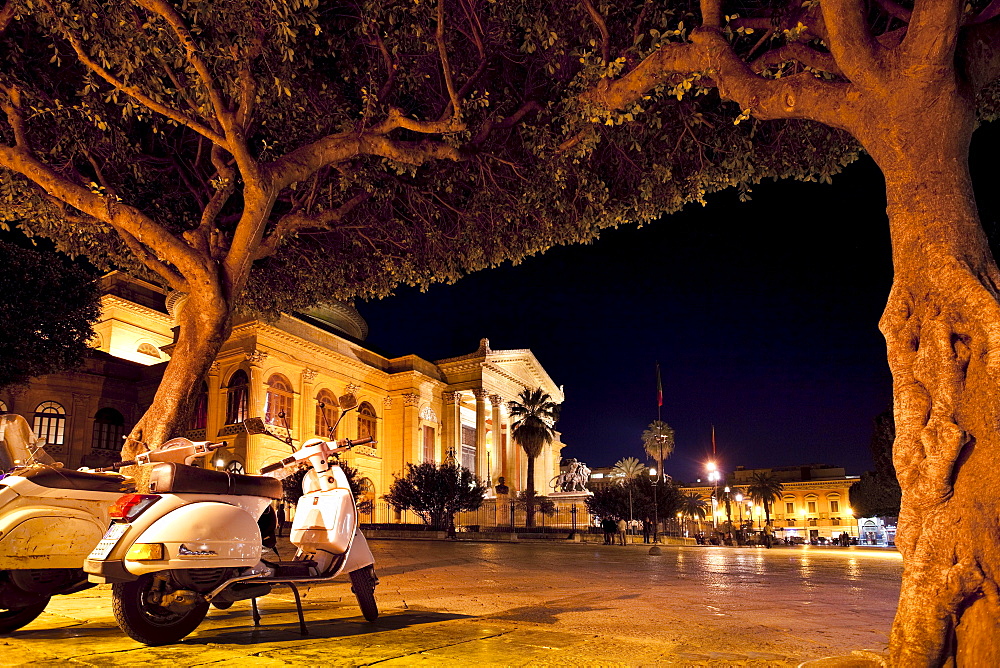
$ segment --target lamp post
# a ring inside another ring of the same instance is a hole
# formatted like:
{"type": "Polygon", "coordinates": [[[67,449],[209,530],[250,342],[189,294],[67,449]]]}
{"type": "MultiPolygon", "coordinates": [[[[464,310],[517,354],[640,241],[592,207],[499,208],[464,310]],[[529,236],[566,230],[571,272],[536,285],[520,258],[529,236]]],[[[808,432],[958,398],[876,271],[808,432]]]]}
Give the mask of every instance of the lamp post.
{"type": "Polygon", "coordinates": [[[717,488],[720,475],[714,462],[711,461],[707,463],[708,481],[712,483],[713,487],[712,496],[712,508],[713,530],[714,532],[717,528],[717,488]]]}
{"type": "Polygon", "coordinates": [[[740,527],[739,534],[740,540],[743,540],[742,536],[743,534],[743,522],[742,515],[743,497],[742,493],[736,492],[735,498],[739,511],[739,519],[740,527]]]}

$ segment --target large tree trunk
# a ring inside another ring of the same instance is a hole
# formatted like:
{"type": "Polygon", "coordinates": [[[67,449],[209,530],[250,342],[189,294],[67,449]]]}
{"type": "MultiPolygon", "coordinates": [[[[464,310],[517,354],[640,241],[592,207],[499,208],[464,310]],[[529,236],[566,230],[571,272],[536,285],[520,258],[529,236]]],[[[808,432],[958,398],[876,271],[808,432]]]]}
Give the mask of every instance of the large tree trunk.
{"type": "Polygon", "coordinates": [[[526,528],[530,528],[534,527],[534,507],[535,487],[534,480],[535,458],[528,453],[527,470],[527,483],[525,495],[526,501],[526,528]]]}
{"type": "Polygon", "coordinates": [[[890,661],[896,666],[1000,665],[1000,483],[998,419],[1000,415],[1000,309],[997,299],[1000,276],[980,224],[968,172],[968,148],[973,127],[972,105],[954,91],[942,91],[923,108],[908,98],[912,113],[896,116],[861,140],[885,173],[895,279],[880,326],[885,337],[894,384],[895,441],[892,455],[903,494],[897,539],[904,563],[900,600],[890,639],[890,661]]]}
{"type": "Polygon", "coordinates": [[[204,285],[189,294],[186,301],[175,314],[179,327],[177,340],[152,403],[130,433],[122,452],[122,460],[132,460],[136,454],[154,448],[183,430],[193,402],[210,367],[231,332],[231,307],[216,285],[204,285]]]}

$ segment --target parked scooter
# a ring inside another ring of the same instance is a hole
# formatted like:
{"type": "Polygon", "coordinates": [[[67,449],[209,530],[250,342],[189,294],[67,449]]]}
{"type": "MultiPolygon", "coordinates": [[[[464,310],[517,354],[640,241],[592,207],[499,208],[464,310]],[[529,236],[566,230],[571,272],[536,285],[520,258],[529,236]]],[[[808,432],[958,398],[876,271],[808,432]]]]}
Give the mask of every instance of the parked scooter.
{"type": "MultiPolygon", "coordinates": [[[[358,527],[357,509],[347,478],[336,459],[354,446],[374,442],[368,438],[354,441],[308,440],[287,459],[263,468],[262,474],[309,464],[289,539],[298,549],[293,560],[262,559],[262,536],[257,522],[272,500],[283,497],[281,481],[273,477],[249,476],[166,463],[151,468],[149,495],[135,495],[137,501],[121,503],[122,512],[84,566],[92,581],[112,583],[113,609],[118,623],[128,636],[152,646],[176,642],[196,629],[212,604],[222,607],[234,601],[252,599],[255,623],[259,622],[255,599],[269,593],[274,585],[288,585],[295,595],[302,634],[306,631],[297,584],[326,582],[346,571],[365,618],[372,622],[379,615],[373,592],[377,584],[372,553],[358,527]]],[[[246,421],[250,433],[268,433],[259,419],[246,421]]],[[[353,399],[344,396],[342,405],[353,399]]]]}
{"type": "Polygon", "coordinates": [[[124,493],[135,490],[131,479],[114,473],[79,471],[64,468],[44,452],[44,439],[36,439],[25,419],[17,414],[0,415],[0,573],[0,635],[24,627],[40,615],[53,595],[74,593],[92,586],[82,568],[84,560],[98,542],[109,524],[109,506],[124,493]]]}

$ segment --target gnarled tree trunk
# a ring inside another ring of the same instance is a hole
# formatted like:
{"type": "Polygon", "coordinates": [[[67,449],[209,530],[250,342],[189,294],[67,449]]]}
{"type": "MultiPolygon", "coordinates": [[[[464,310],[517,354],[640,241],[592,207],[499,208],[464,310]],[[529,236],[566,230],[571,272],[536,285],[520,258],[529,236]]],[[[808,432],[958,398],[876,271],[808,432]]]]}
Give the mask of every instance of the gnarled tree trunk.
{"type": "Polygon", "coordinates": [[[885,173],[895,275],[891,293],[880,326],[887,342],[888,358],[894,381],[895,440],[894,462],[903,493],[897,541],[905,562],[900,601],[890,637],[891,663],[898,666],[949,665],[1000,666],[1000,467],[1000,433],[997,426],[1000,415],[1000,307],[997,302],[1000,277],[978,217],[968,169],[968,148],[974,126],[973,105],[959,90],[940,85],[934,95],[899,95],[900,109],[883,108],[881,117],[888,121],[873,123],[871,132],[859,137],[885,173]]]}
{"type": "Polygon", "coordinates": [[[192,405],[192,400],[231,330],[231,308],[219,285],[206,284],[190,293],[175,315],[179,327],[177,340],[152,403],[130,433],[122,452],[122,460],[132,460],[135,455],[158,445],[182,432],[192,405]]]}

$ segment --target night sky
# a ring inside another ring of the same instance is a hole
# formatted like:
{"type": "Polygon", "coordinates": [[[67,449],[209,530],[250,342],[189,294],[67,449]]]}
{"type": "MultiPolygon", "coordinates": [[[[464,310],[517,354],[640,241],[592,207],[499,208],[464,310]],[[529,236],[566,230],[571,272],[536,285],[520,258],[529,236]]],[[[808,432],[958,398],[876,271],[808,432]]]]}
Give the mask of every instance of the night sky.
{"type": "MultiPolygon", "coordinates": [[[[368,342],[393,356],[413,353],[431,360],[474,352],[481,337],[489,337],[492,349],[530,348],[555,382],[565,386],[566,400],[558,427],[566,446],[562,453],[596,466],[610,466],[623,456],[644,459],[640,433],[657,416],[655,363],[660,362],[664,394],[662,417],[676,430],[676,449],[664,469],[679,480],[694,481],[711,453],[711,431],[714,424],[721,469],[825,463],[842,466],[853,476],[873,467],[868,447],[874,416],[891,405],[891,383],[883,340],[877,326],[893,278],[882,176],[872,162],[864,158],[834,179],[834,184],[771,182],[755,187],[750,202],[741,203],[729,191],[710,198],[707,208],[695,205],[643,228],[628,226],[606,232],[592,245],[555,248],[523,262],[473,274],[450,286],[434,286],[425,293],[409,288],[381,301],[355,304],[370,326],[368,342]]],[[[1000,133],[988,126],[973,143],[973,172],[990,188],[978,199],[987,227],[995,223],[996,197],[990,166],[1000,133]]]]}

